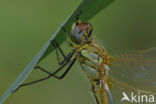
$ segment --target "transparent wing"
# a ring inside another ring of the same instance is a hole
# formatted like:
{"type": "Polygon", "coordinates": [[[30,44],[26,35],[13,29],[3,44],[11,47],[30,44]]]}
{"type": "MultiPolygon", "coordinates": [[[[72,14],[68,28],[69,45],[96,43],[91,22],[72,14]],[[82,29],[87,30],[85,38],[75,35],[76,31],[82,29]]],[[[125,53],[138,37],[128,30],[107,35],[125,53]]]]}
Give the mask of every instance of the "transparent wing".
{"type": "Polygon", "coordinates": [[[130,94],[133,92],[136,94],[140,93],[143,94],[149,95],[151,94],[156,96],[156,48],[154,49],[152,49],[141,51],[117,52],[116,53],[112,55],[112,65],[110,65],[110,76],[112,80],[113,83],[111,91],[113,98],[115,101],[115,103],[121,103],[120,99],[124,96],[123,93],[124,91],[126,94],[130,94]]]}
{"type": "Polygon", "coordinates": [[[142,90],[156,93],[156,47],[155,49],[151,49],[142,51],[138,51],[122,52],[118,52],[113,55],[112,56],[113,61],[111,66],[109,67],[111,68],[110,73],[111,78],[113,78],[113,80],[119,81],[123,83],[125,83],[135,88],[142,90]]]}
{"type": "MultiPolygon", "coordinates": [[[[111,90],[110,88],[111,92],[112,95],[113,99],[113,100],[115,104],[131,104],[131,102],[133,102],[133,104],[138,104],[139,100],[141,103],[142,104],[148,104],[146,103],[150,101],[149,100],[151,97],[152,95],[154,99],[155,95],[156,97],[156,93],[155,92],[151,92],[141,89],[138,88],[130,85],[130,84],[125,83],[121,81],[115,80],[113,80],[113,84],[111,90]],[[132,101],[132,96],[134,96],[136,100],[135,102],[134,100],[132,101]],[[141,96],[146,96],[146,98],[141,98],[141,96]],[[147,97],[147,102],[146,100],[147,97]],[[140,99],[139,97],[140,95],[140,99]],[[144,102],[141,102],[142,101],[144,102]]],[[[152,104],[154,103],[149,103],[152,104]]]]}

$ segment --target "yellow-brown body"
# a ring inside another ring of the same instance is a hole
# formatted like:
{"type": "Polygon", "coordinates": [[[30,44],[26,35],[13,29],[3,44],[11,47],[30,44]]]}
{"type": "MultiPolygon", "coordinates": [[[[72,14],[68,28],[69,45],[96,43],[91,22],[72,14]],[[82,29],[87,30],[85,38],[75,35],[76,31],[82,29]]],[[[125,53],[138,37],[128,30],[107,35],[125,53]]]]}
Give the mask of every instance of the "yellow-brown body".
{"type": "Polygon", "coordinates": [[[109,77],[108,72],[109,70],[108,65],[109,65],[111,60],[110,56],[106,53],[105,49],[97,43],[96,43],[91,40],[87,44],[77,45],[74,46],[76,54],[77,59],[78,59],[80,64],[81,64],[83,70],[86,74],[91,83],[93,93],[96,98],[97,103],[102,104],[109,104],[108,98],[109,94],[108,96],[105,86],[109,86],[107,87],[110,88],[109,77]]]}
{"type": "Polygon", "coordinates": [[[110,86],[109,77],[108,73],[109,69],[108,65],[110,64],[111,59],[110,57],[102,46],[95,42],[93,40],[91,37],[92,29],[93,31],[92,25],[86,22],[80,22],[82,21],[78,20],[78,16],[81,14],[78,14],[76,23],[73,23],[72,27],[71,25],[71,35],[66,34],[67,36],[67,41],[69,45],[73,48],[74,48],[73,50],[76,54],[75,58],[76,57],[81,65],[83,70],[86,74],[88,78],[90,81],[92,87],[92,91],[96,99],[97,104],[113,104],[113,102],[111,94],[109,90],[110,86]],[[70,36],[71,40],[74,44],[71,43],[69,39],[70,36]]]}

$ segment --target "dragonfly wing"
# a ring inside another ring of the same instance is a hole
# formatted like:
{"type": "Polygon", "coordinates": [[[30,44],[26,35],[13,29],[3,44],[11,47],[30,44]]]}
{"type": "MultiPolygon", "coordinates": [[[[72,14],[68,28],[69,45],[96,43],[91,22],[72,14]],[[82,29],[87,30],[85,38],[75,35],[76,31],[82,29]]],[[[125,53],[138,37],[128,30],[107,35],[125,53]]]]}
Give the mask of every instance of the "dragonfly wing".
{"type": "Polygon", "coordinates": [[[139,51],[121,52],[117,52],[116,54],[112,55],[113,62],[111,66],[110,64],[111,71],[110,69],[110,76],[115,80],[119,81],[123,83],[125,83],[141,90],[152,92],[156,93],[156,49],[150,49],[148,50],[143,51],[139,51]]]}
{"type": "MultiPolygon", "coordinates": [[[[133,104],[138,104],[137,100],[138,101],[145,101],[145,98],[144,100],[140,99],[138,100],[139,97],[137,96],[143,96],[141,95],[145,96],[143,95],[147,96],[147,99],[152,96],[153,96],[153,99],[155,95],[156,97],[156,93],[150,92],[143,90],[141,90],[135,87],[121,81],[116,80],[112,79],[113,84],[111,89],[111,93],[113,97],[114,103],[117,104],[131,104],[129,103],[133,102],[133,104]],[[135,98],[136,102],[133,100],[132,102],[132,96],[136,96],[135,98]]],[[[154,102],[154,99],[153,100],[154,102]]]]}

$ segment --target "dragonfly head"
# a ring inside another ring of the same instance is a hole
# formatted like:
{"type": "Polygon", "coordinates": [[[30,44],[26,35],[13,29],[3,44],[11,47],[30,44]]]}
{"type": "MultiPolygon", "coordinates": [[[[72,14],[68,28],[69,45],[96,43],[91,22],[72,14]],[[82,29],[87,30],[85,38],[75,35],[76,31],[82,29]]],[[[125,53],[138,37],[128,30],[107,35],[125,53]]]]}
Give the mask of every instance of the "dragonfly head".
{"type": "Polygon", "coordinates": [[[89,41],[93,28],[92,30],[92,25],[86,22],[81,22],[80,20],[76,20],[78,21],[75,23],[74,22],[71,28],[71,39],[74,43],[78,44],[82,44],[88,42],[89,41]]]}

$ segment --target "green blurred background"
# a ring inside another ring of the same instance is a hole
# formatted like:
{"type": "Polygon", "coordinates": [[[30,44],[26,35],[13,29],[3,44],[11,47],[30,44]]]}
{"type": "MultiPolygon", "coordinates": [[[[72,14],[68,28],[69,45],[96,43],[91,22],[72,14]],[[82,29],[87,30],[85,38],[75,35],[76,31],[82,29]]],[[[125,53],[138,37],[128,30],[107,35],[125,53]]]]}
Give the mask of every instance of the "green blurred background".
{"type": "MultiPolygon", "coordinates": [[[[16,78],[24,68],[33,58],[51,36],[68,16],[73,10],[75,10],[82,0],[19,0],[0,0],[0,97],[16,78]]],[[[152,47],[156,47],[156,0],[116,0],[114,2],[100,12],[89,21],[94,27],[93,36],[108,50],[124,50],[131,49],[129,50],[140,49],[147,49],[152,47]]],[[[76,64],[69,73],[63,80],[58,80],[52,78],[46,81],[37,84],[21,88],[19,91],[11,95],[7,101],[3,104],[70,104],[95,104],[90,93],[90,89],[88,83],[79,66],[77,62],[76,64]]],[[[55,54],[54,52],[41,62],[40,65],[53,71],[58,67],[56,60],[55,54]]],[[[37,79],[46,75],[36,70],[32,72],[32,73],[26,81],[26,82],[37,79]]],[[[60,46],[68,53],[68,48],[64,44],[60,46]]]]}

